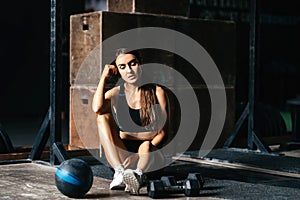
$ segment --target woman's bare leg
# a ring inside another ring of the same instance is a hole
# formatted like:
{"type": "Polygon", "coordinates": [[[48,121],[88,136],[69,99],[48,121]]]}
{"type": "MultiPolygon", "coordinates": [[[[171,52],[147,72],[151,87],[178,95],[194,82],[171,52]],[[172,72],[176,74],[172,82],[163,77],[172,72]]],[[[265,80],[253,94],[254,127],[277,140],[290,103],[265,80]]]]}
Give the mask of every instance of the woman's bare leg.
{"type": "Polygon", "coordinates": [[[151,149],[150,141],[146,141],[141,144],[141,145],[138,152],[139,156],[139,160],[137,165],[137,169],[142,171],[143,172],[149,172],[155,170],[156,170],[164,165],[165,161],[165,158],[159,149],[156,149],[154,153],[153,151],[152,153],[153,149],[151,149]]]}
{"type": "Polygon", "coordinates": [[[113,117],[112,114],[108,113],[108,114],[97,115],[97,120],[98,130],[100,138],[100,142],[104,150],[105,154],[106,157],[110,165],[114,168],[123,164],[123,163],[129,155],[121,139],[120,140],[118,129],[113,117]]]}
{"type": "Polygon", "coordinates": [[[126,169],[133,169],[137,168],[137,164],[139,159],[139,155],[136,153],[132,153],[128,155],[131,155],[129,156],[124,160],[122,164],[125,170],[126,169]]]}
{"type": "Polygon", "coordinates": [[[138,153],[138,159],[137,166],[135,170],[131,170],[135,168],[133,168],[124,172],[123,182],[127,185],[126,190],[133,194],[139,194],[139,191],[142,186],[145,182],[144,180],[145,180],[144,176],[142,176],[143,172],[147,169],[150,164],[151,167],[152,163],[152,158],[150,154],[150,150],[151,146],[150,145],[150,141],[145,141],[139,146],[138,153]]]}
{"type": "Polygon", "coordinates": [[[137,165],[137,169],[143,171],[144,171],[148,168],[153,164],[153,158],[150,153],[150,141],[144,141],[140,146],[138,151],[139,159],[137,165]]]}

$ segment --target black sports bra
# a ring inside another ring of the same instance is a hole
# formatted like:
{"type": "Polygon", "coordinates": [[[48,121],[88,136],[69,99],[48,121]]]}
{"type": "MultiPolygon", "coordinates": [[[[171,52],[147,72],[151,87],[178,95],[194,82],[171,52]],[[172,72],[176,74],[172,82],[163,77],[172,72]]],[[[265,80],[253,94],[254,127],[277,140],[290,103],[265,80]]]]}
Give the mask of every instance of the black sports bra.
{"type": "Polygon", "coordinates": [[[140,109],[134,109],[130,107],[129,106],[127,102],[126,97],[124,90],[124,84],[121,84],[120,87],[119,97],[115,112],[113,112],[114,114],[115,120],[117,124],[119,127],[120,131],[129,132],[148,132],[149,130],[142,126],[142,122],[140,114],[140,109]]]}

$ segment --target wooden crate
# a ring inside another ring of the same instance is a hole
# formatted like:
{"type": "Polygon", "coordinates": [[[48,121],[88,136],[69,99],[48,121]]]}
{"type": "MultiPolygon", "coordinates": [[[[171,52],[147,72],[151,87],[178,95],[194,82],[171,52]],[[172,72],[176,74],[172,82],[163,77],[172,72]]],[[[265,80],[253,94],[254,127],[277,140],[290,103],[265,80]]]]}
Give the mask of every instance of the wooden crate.
{"type": "MultiPolygon", "coordinates": [[[[70,91],[71,97],[71,104],[70,108],[71,112],[70,125],[70,145],[88,149],[96,149],[100,147],[100,143],[96,121],[96,114],[91,109],[91,105],[94,92],[93,93],[94,88],[79,88],[71,87],[70,91]]],[[[196,137],[189,149],[192,150],[198,150],[203,141],[204,138],[207,131],[210,120],[210,97],[207,88],[203,87],[198,88],[194,88],[197,96],[201,97],[201,101],[199,101],[200,111],[200,119],[199,129],[196,137]]],[[[226,87],[227,101],[227,112],[223,131],[221,136],[218,140],[215,148],[222,146],[230,134],[235,123],[235,88],[231,87],[226,87]]],[[[169,112],[168,131],[169,140],[175,136],[179,125],[180,125],[180,105],[174,102],[176,101],[175,96],[168,96],[170,106],[168,112],[169,112]]]]}
{"type": "MultiPolygon", "coordinates": [[[[188,19],[176,17],[141,14],[135,14],[115,13],[100,11],[102,12],[95,12],[82,14],[72,15],[70,19],[71,26],[70,35],[70,83],[74,84],[77,75],[81,65],[92,50],[98,46],[101,42],[110,37],[121,32],[138,27],[159,27],[172,29],[183,33],[189,36],[203,46],[210,55],[218,67],[224,81],[225,85],[235,85],[236,75],[236,43],[235,24],[231,22],[227,22],[204,20],[188,19]]],[[[155,61],[159,63],[165,63],[179,70],[185,70],[187,64],[175,63],[181,61],[173,56],[170,52],[160,52],[150,57],[147,61],[155,61]]],[[[88,79],[89,82],[81,83],[92,85],[97,81],[102,62],[100,48],[99,53],[99,60],[89,65],[99,65],[99,68],[93,68],[91,74],[95,76],[88,79]]],[[[145,57],[149,57],[147,54],[145,57]]]]}
{"type": "MultiPolygon", "coordinates": [[[[191,37],[205,48],[217,65],[225,84],[227,95],[227,112],[225,124],[222,134],[217,145],[220,146],[226,140],[234,125],[235,119],[235,98],[236,62],[235,24],[231,22],[227,22],[203,20],[190,19],[179,17],[141,14],[115,13],[102,11],[96,12],[72,15],[70,21],[71,25],[70,48],[70,76],[71,90],[76,91],[75,87],[96,87],[98,82],[102,64],[102,52],[99,50],[99,57],[95,63],[87,65],[93,67],[84,72],[87,78],[77,82],[80,70],[85,59],[93,49],[106,39],[120,32],[139,27],[160,27],[167,28],[181,32],[191,37]]],[[[209,96],[204,101],[201,95],[205,94],[205,90],[197,88],[200,85],[206,87],[203,81],[189,63],[182,58],[169,52],[156,52],[152,50],[142,51],[147,62],[153,62],[165,64],[174,68],[186,77],[195,88],[199,98],[199,102],[203,108],[201,112],[210,107],[209,96]]],[[[84,134],[88,135],[93,134],[97,131],[94,125],[87,126],[87,124],[94,124],[96,119],[94,113],[86,113],[86,111],[91,109],[91,99],[92,93],[87,104],[83,105],[78,99],[76,106],[83,108],[78,108],[82,114],[81,122],[75,122],[78,123],[83,123],[84,130],[84,134]]],[[[205,133],[205,126],[207,127],[211,116],[205,113],[201,118],[201,125],[196,138],[190,149],[199,149],[205,133]]],[[[80,141],[81,137],[78,137],[81,131],[76,130],[72,116],[75,110],[70,109],[70,115],[71,119],[70,126],[71,144],[76,145],[83,145],[80,141]]],[[[92,147],[99,145],[98,143],[92,143],[92,147]]],[[[172,108],[173,112],[177,114],[176,108],[172,108]]],[[[174,129],[176,124],[169,129],[174,129]]]]}
{"type": "MultiPolygon", "coordinates": [[[[98,69],[89,74],[94,76],[89,78],[89,82],[81,83],[79,84],[94,84],[97,80],[102,63],[101,54],[101,48],[93,51],[99,52],[99,60],[95,60],[94,63],[86,63],[87,58],[92,50],[98,47],[101,42],[110,37],[121,32],[138,27],[155,26],[173,29],[174,27],[174,19],[169,17],[162,17],[158,16],[117,13],[106,12],[100,11],[102,12],[97,12],[73,15],[71,16],[70,21],[70,83],[71,85],[75,84],[77,76],[81,66],[84,64],[92,66],[99,66],[99,68],[94,68],[91,70],[98,69]]],[[[155,56],[158,62],[162,61],[167,64],[174,60],[167,51],[163,53],[160,53],[155,56]]]]}
{"type": "MultiPolygon", "coordinates": [[[[81,65],[90,52],[98,45],[100,44],[101,38],[101,33],[100,18],[101,14],[97,13],[92,13],[83,15],[79,14],[74,16],[71,16],[70,21],[70,84],[73,85],[81,65]]],[[[100,65],[98,70],[100,72],[100,65]]]]}
{"type": "Polygon", "coordinates": [[[84,87],[76,87],[72,86],[70,89],[70,121],[69,126],[70,130],[69,143],[70,145],[88,149],[96,149],[100,147],[100,143],[97,126],[96,119],[96,114],[92,110],[92,106],[91,106],[94,93],[94,88],[84,87]]]}
{"type": "Polygon", "coordinates": [[[108,11],[114,12],[129,13],[146,13],[161,14],[172,15],[187,16],[189,15],[190,5],[189,0],[176,0],[176,3],[174,3],[174,0],[108,0],[107,3],[108,11]]]}

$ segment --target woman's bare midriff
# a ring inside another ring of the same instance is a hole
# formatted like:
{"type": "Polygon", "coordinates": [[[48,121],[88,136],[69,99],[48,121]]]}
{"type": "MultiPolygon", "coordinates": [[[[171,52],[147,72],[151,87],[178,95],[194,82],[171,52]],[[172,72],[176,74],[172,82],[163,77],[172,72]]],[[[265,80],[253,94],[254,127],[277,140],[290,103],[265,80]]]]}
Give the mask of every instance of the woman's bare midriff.
{"type": "Polygon", "coordinates": [[[120,131],[120,137],[121,139],[136,140],[152,140],[157,134],[158,133],[150,132],[126,132],[120,131]]]}

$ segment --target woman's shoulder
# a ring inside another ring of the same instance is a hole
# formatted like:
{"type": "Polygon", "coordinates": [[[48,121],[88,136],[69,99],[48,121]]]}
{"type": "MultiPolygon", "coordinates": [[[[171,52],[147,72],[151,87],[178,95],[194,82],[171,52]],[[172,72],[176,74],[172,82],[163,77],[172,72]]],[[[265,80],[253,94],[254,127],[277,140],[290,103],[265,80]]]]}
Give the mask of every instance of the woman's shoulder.
{"type": "Polygon", "coordinates": [[[165,92],[162,86],[158,85],[157,84],[155,90],[156,88],[156,95],[159,95],[160,96],[165,94],[165,92]]]}
{"type": "Polygon", "coordinates": [[[159,85],[156,85],[156,97],[158,102],[161,106],[165,108],[167,100],[167,95],[166,97],[165,91],[163,87],[159,85]]]}

